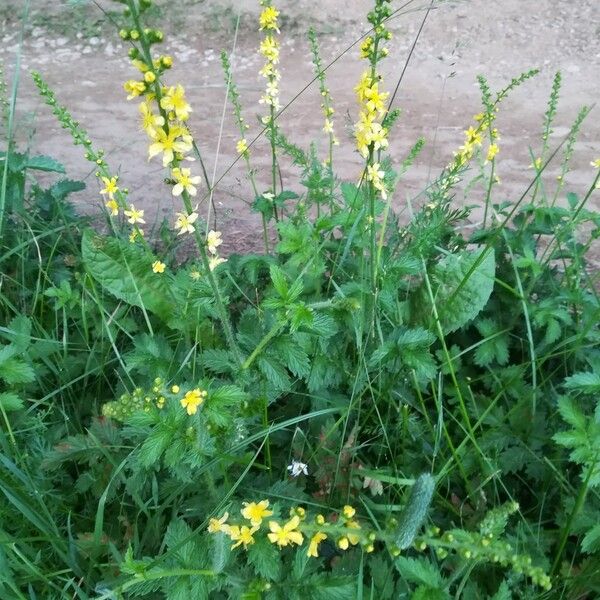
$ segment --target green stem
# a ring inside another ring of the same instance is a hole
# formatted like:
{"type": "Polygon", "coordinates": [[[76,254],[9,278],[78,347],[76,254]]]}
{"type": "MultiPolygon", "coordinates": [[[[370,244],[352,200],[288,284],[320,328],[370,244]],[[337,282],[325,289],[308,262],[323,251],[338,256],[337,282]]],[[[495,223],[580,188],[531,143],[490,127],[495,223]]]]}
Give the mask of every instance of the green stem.
{"type": "Polygon", "coordinates": [[[242,369],[247,370],[262,351],[273,338],[274,338],[284,325],[284,323],[276,323],[272,328],[263,338],[259,343],[254,350],[242,365],[242,369]]]}

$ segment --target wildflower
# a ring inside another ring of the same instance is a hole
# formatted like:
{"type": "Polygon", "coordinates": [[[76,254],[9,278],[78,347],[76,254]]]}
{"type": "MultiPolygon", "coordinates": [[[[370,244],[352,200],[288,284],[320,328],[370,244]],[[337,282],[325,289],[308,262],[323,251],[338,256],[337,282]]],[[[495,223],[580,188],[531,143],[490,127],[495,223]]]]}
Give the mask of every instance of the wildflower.
{"type": "Polygon", "coordinates": [[[222,258],[215,256],[209,258],[209,268],[211,272],[215,270],[219,265],[224,263],[227,262],[227,259],[222,258]]]}
{"type": "Polygon", "coordinates": [[[389,93],[380,93],[378,87],[378,83],[374,83],[372,86],[364,90],[364,95],[366,102],[366,106],[369,111],[373,113],[378,113],[381,117],[386,111],[384,103],[389,96],[389,93]]]}
{"type": "Polygon", "coordinates": [[[177,182],[172,191],[173,196],[180,196],[184,190],[191,196],[195,196],[197,192],[195,185],[199,184],[201,180],[200,176],[191,177],[191,170],[186,168],[173,168],[172,173],[173,177],[177,182]]]}
{"type": "Polygon", "coordinates": [[[307,552],[307,557],[318,557],[318,547],[321,542],[327,538],[326,534],[322,532],[317,532],[311,538],[307,552]]]}
{"type": "Polygon", "coordinates": [[[211,230],[207,235],[206,243],[208,249],[211,254],[216,255],[217,253],[217,247],[222,244],[221,233],[217,231],[211,230]]]}
{"type": "Polygon", "coordinates": [[[274,65],[279,62],[279,44],[277,40],[272,36],[266,36],[261,42],[259,51],[268,61],[274,65]]]}
{"type": "Polygon", "coordinates": [[[180,386],[178,385],[173,385],[171,388],[171,392],[174,394],[178,394],[180,390],[180,386]]]}
{"type": "Polygon", "coordinates": [[[465,135],[467,142],[476,145],[481,145],[483,139],[482,134],[479,130],[472,127],[465,131],[465,135]]]}
{"type": "Polygon", "coordinates": [[[137,228],[132,231],[129,236],[129,242],[133,244],[138,237],[143,237],[144,233],[140,228],[137,228]]]}
{"type": "Polygon", "coordinates": [[[243,544],[245,549],[249,544],[254,544],[253,534],[259,529],[255,527],[251,528],[244,526],[230,526],[227,532],[231,539],[231,540],[236,542],[230,547],[233,549],[243,544]]]}
{"type": "Polygon", "coordinates": [[[99,193],[103,195],[107,195],[110,200],[114,200],[114,194],[120,190],[117,185],[118,177],[112,177],[110,178],[106,177],[100,177],[105,186],[99,193]]]}
{"type": "Polygon", "coordinates": [[[105,204],[106,208],[110,211],[111,216],[117,216],[119,213],[119,207],[117,201],[112,198],[107,202],[105,204]]]}
{"type": "Polygon", "coordinates": [[[498,153],[499,151],[499,146],[495,143],[494,143],[489,146],[486,159],[488,161],[492,161],[498,153]]]}
{"type": "Polygon", "coordinates": [[[541,157],[537,157],[529,167],[530,168],[535,168],[536,170],[540,170],[542,166],[542,162],[543,162],[541,157]]]}
{"type": "Polygon", "coordinates": [[[140,82],[133,80],[128,80],[124,85],[124,90],[128,93],[127,100],[132,100],[132,99],[141,95],[146,91],[146,86],[144,82],[140,82]]]}
{"type": "MultiPolygon", "coordinates": [[[[360,541],[361,537],[359,534],[347,532],[346,536],[352,545],[357,545],[360,541]]],[[[361,529],[360,524],[356,520],[351,520],[346,523],[346,527],[350,529],[359,530],[361,529]]]]}
{"type": "Polygon", "coordinates": [[[243,155],[247,153],[248,149],[247,141],[244,137],[243,139],[239,140],[236,145],[236,149],[238,153],[243,155]]]}
{"type": "Polygon", "coordinates": [[[358,84],[354,89],[357,95],[359,103],[361,103],[365,101],[367,90],[370,89],[372,81],[371,77],[369,73],[365,71],[361,77],[358,84]]]}
{"type": "Polygon", "coordinates": [[[276,30],[279,34],[277,19],[280,14],[278,10],[271,6],[267,6],[262,12],[259,18],[260,30],[276,30]]]}
{"type": "Polygon", "coordinates": [[[323,515],[319,514],[315,517],[315,522],[319,525],[323,525],[325,522],[325,518],[323,515]]]}
{"type": "Polygon", "coordinates": [[[146,222],[143,218],[144,214],[144,210],[137,210],[132,203],[129,210],[124,210],[124,214],[128,217],[128,223],[132,224],[140,223],[144,224],[146,222]]]}
{"type": "Polygon", "coordinates": [[[374,40],[371,36],[367,36],[361,45],[360,50],[360,54],[361,58],[369,58],[371,53],[374,40]]]}
{"type": "Polygon", "coordinates": [[[594,160],[590,163],[591,165],[591,166],[597,169],[600,169],[600,158],[594,160]]]}
{"type": "Polygon", "coordinates": [[[330,119],[326,119],[325,122],[325,126],[324,124],[323,131],[326,133],[333,133],[334,131],[333,127],[333,123],[330,119]]]}
{"type": "Polygon", "coordinates": [[[182,407],[186,409],[189,416],[196,414],[199,406],[204,402],[208,392],[196,388],[196,389],[188,391],[180,401],[182,407]]]}
{"type": "Polygon", "coordinates": [[[343,514],[343,515],[346,519],[350,519],[355,516],[356,511],[353,507],[349,505],[345,505],[342,510],[343,514]]]}
{"type": "Polygon", "coordinates": [[[192,146],[192,139],[186,129],[178,127],[172,127],[167,134],[162,128],[158,129],[154,138],[154,142],[149,146],[149,160],[161,152],[163,153],[163,166],[167,166],[175,159],[175,152],[181,153],[185,153],[191,150],[192,146]]]}
{"type": "Polygon", "coordinates": [[[269,528],[271,532],[268,535],[269,540],[280,547],[286,546],[290,544],[295,544],[300,545],[303,541],[303,534],[297,530],[300,520],[298,516],[295,516],[282,527],[276,521],[269,521],[269,528]]]}
{"type": "Polygon", "coordinates": [[[143,61],[138,59],[135,59],[131,61],[133,66],[137,68],[141,73],[146,73],[149,69],[148,65],[144,62],[143,61]]]}
{"type": "Polygon", "coordinates": [[[142,102],[139,106],[139,111],[142,117],[142,127],[149,137],[153,139],[157,136],[157,129],[163,127],[165,122],[163,117],[159,115],[155,115],[152,111],[148,103],[142,102]]]}
{"type": "Polygon", "coordinates": [[[154,261],[152,265],[152,269],[154,273],[159,274],[165,273],[164,272],[166,267],[165,263],[164,263],[160,261],[154,261]]]}
{"type": "Polygon", "coordinates": [[[343,550],[347,550],[349,546],[349,541],[347,537],[343,537],[338,540],[338,547],[343,550]]]}
{"type": "Polygon", "coordinates": [[[225,512],[225,514],[219,519],[211,518],[209,522],[208,531],[210,533],[216,533],[220,532],[229,533],[230,526],[226,524],[226,522],[229,516],[229,512],[225,512]]]}
{"type": "Polygon", "coordinates": [[[292,477],[297,477],[301,474],[308,475],[307,465],[301,462],[292,459],[292,463],[286,468],[290,473],[292,477]]]}
{"type": "Polygon", "coordinates": [[[244,507],[241,511],[242,516],[250,521],[253,526],[260,526],[263,519],[273,515],[272,511],[268,510],[269,504],[269,500],[264,500],[257,503],[243,503],[244,507]]]}
{"type": "Polygon", "coordinates": [[[179,230],[178,235],[181,235],[185,233],[193,233],[195,230],[193,223],[197,220],[199,215],[195,212],[189,214],[183,213],[177,213],[177,218],[175,224],[175,228],[179,230]]]}
{"type": "Polygon", "coordinates": [[[185,91],[182,85],[180,84],[175,87],[168,87],[160,101],[160,106],[165,110],[174,112],[176,116],[180,121],[186,121],[189,117],[189,113],[193,111],[185,98],[185,91]]]}
{"type": "Polygon", "coordinates": [[[387,191],[384,182],[385,171],[380,170],[380,163],[375,163],[368,166],[367,171],[367,180],[371,182],[375,188],[380,192],[383,200],[387,200],[387,191]]]}
{"type": "Polygon", "coordinates": [[[193,269],[189,274],[192,280],[197,281],[201,278],[201,274],[197,269],[193,269]]]}

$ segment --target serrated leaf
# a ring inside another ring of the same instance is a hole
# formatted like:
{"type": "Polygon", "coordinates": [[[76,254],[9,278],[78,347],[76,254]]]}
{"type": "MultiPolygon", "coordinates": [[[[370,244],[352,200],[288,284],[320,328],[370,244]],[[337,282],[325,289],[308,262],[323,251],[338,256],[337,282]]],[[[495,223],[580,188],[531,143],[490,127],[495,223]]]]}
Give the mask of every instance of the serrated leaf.
{"type": "Polygon", "coordinates": [[[4,380],[9,385],[14,385],[30,383],[35,380],[35,371],[30,365],[16,358],[8,358],[0,363],[0,378],[4,380]]]}
{"type": "Polygon", "coordinates": [[[138,307],[143,307],[166,321],[176,312],[175,299],[170,292],[169,277],[164,274],[158,275],[152,272],[151,265],[154,257],[146,253],[141,249],[131,244],[126,244],[115,238],[103,238],[97,235],[91,230],[85,230],[82,239],[82,258],[89,273],[104,289],[119,299],[138,307]]]}
{"type": "Polygon", "coordinates": [[[64,179],[51,186],[49,190],[52,196],[57,200],[61,200],[67,197],[69,194],[85,190],[86,184],[82,181],[64,179]]]}
{"type": "Polygon", "coordinates": [[[28,157],[24,165],[25,168],[48,172],[65,173],[65,168],[61,163],[51,157],[43,155],[38,155],[36,156],[28,157]]]}
{"type": "MultiPolygon", "coordinates": [[[[494,253],[486,250],[477,252],[463,252],[459,254],[450,254],[443,258],[432,270],[429,276],[435,305],[444,333],[450,333],[462,327],[474,319],[486,305],[493,290],[496,266],[494,253]],[[482,259],[482,252],[487,252],[482,259]]],[[[425,282],[413,296],[412,302],[417,319],[429,327],[433,325],[431,300],[425,282]]]]}
{"type": "Polygon", "coordinates": [[[512,594],[508,585],[504,580],[499,587],[498,590],[490,600],[512,600],[512,594]]]}
{"type": "Polygon", "coordinates": [[[140,463],[146,467],[150,467],[159,461],[162,455],[172,442],[172,434],[168,431],[159,429],[152,432],[144,442],[140,450],[140,463]]]}
{"type": "Polygon", "coordinates": [[[583,551],[590,554],[593,553],[600,552],[600,523],[591,528],[585,535],[582,542],[581,547],[583,551]]]}
{"type": "Polygon", "coordinates": [[[32,324],[30,319],[23,315],[19,315],[10,321],[7,328],[9,331],[1,333],[3,337],[9,340],[19,354],[25,351],[31,342],[31,332],[32,324]]]}
{"type": "Polygon", "coordinates": [[[0,395],[0,406],[2,410],[6,412],[10,412],[22,409],[24,406],[23,400],[19,396],[13,392],[2,392],[0,395]]]}
{"type": "Polygon", "coordinates": [[[266,538],[257,538],[255,543],[248,546],[247,551],[248,562],[253,566],[256,573],[258,575],[274,581],[279,580],[281,573],[281,559],[280,554],[276,547],[266,538]]]}
{"type": "Polygon", "coordinates": [[[592,372],[580,372],[572,375],[565,379],[564,384],[567,389],[574,390],[587,394],[595,394],[600,392],[600,374],[592,372]]]}
{"type": "Polygon", "coordinates": [[[216,574],[221,573],[226,567],[231,551],[231,540],[223,532],[219,532],[211,536],[212,540],[211,569],[216,574]]]}
{"type": "Polygon", "coordinates": [[[310,578],[307,583],[310,587],[310,596],[311,600],[354,600],[356,597],[356,581],[354,577],[331,576],[319,575],[310,578]]]}
{"type": "Polygon", "coordinates": [[[424,585],[433,588],[439,588],[443,582],[438,569],[428,560],[424,558],[420,558],[414,559],[403,556],[399,556],[395,561],[395,565],[401,576],[408,581],[420,585],[424,585]]]}
{"type": "Polygon", "coordinates": [[[288,284],[287,279],[284,272],[279,267],[275,265],[271,265],[270,270],[270,277],[276,291],[281,298],[287,298],[289,288],[288,284]]]}

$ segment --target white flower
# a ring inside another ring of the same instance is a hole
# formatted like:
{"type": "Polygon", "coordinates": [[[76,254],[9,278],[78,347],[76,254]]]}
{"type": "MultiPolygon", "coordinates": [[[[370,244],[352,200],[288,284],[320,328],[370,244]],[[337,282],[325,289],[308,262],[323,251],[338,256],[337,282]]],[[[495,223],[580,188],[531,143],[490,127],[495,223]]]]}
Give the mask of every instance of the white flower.
{"type": "Polygon", "coordinates": [[[287,469],[293,477],[297,477],[301,474],[308,475],[308,465],[292,459],[292,463],[287,467],[287,469]]]}

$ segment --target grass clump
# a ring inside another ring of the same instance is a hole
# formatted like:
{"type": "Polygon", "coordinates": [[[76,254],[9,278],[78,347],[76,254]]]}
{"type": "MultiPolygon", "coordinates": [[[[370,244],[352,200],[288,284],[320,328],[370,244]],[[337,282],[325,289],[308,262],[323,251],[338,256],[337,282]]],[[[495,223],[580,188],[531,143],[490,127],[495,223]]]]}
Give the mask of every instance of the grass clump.
{"type": "MultiPolygon", "coordinates": [[[[222,57],[228,95],[240,134],[237,149],[253,190],[252,209],[261,215],[264,252],[224,257],[225,235],[210,226],[212,187],[188,123],[193,106],[183,85],[170,77],[173,58],[158,51],[164,33],[144,24],[151,0],[124,0],[120,33],[137,74],[124,85],[129,100],[137,101],[150,156],[165,168],[165,186],[182,203],[172,226],[157,240],[144,236],[145,218],[105,156],[37,72],[33,79],[41,95],[94,168],[104,206],[104,231],[78,215],[69,200],[86,185],[63,177],[65,168],[53,159],[17,149],[9,132],[2,160],[0,408],[1,598],[266,598],[579,598],[599,591],[600,379],[597,278],[589,266],[589,255],[600,230],[600,216],[586,206],[598,187],[600,171],[593,172],[585,195],[563,192],[575,141],[589,111],[584,107],[562,147],[552,149],[548,140],[558,104],[561,76],[555,78],[531,183],[515,203],[497,201],[496,158],[502,147],[495,121],[503,99],[537,73],[529,70],[495,93],[481,76],[482,110],[466,129],[463,143],[423,195],[423,205],[404,226],[391,208],[395,189],[426,143],[419,139],[397,168],[387,154],[399,116],[379,71],[391,37],[386,25],[396,13],[388,0],[376,0],[359,51],[367,66],[355,89],[359,107],[353,136],[364,166],[352,183],[335,175],[336,112],[315,32],[308,35],[322,104],[327,153],[322,162],[315,146],[299,149],[280,127],[280,11],[264,0],[259,24],[265,89],[254,139],[226,53],[222,57]],[[470,209],[453,207],[454,194],[474,174],[484,184],[485,218],[467,237],[461,227],[470,209]],[[271,158],[268,188],[261,193],[252,160],[259,137],[265,136],[271,158]],[[299,170],[303,193],[292,192],[281,176],[281,162],[290,158],[299,170]],[[554,196],[543,183],[546,165],[562,153],[562,174],[554,196]],[[183,239],[195,243],[195,251],[183,262],[178,251],[183,239]],[[36,171],[57,173],[57,180],[43,185],[32,178],[36,171]]],[[[6,103],[11,123],[15,104],[6,103]]]]}

